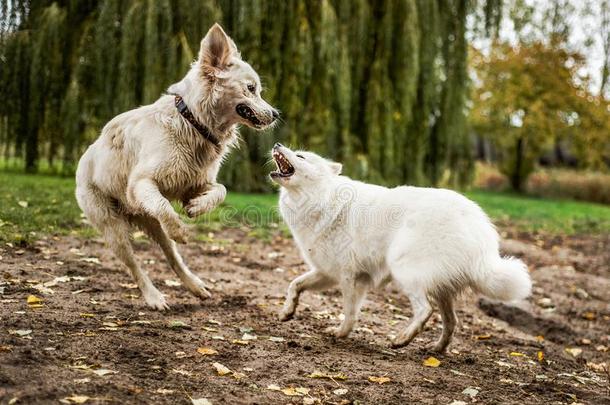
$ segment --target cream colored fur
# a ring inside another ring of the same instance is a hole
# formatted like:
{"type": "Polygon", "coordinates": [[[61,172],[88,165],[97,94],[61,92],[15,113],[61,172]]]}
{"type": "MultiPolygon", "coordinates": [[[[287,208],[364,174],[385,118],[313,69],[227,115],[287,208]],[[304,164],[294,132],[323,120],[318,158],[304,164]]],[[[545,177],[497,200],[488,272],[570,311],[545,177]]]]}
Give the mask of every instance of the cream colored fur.
{"type": "Polygon", "coordinates": [[[164,298],[135,260],[129,238],[132,225],[140,228],[162,247],[170,265],[188,290],[201,299],[209,295],[204,283],[185,265],[177,250],[175,242],[186,243],[188,231],[171,204],[172,199],[181,201],[190,216],[196,216],[211,210],[225,199],[226,188],[217,182],[217,176],[223,159],[237,141],[237,126],[242,123],[262,130],[272,124],[278,113],[260,97],[261,85],[258,75],[240,56],[233,42],[216,23],[202,41],[198,60],[194,63],[184,79],[168,88],[170,93],[180,95],[198,121],[206,126],[222,143],[219,151],[176,111],[173,95],[163,95],[155,103],[120,114],[107,123],[98,139],[89,147],[80,160],[76,175],[76,197],[81,208],[91,223],[100,230],[117,257],[128,267],[137,283],[147,304],[156,309],[169,308],[164,298]],[[246,104],[259,120],[255,125],[235,112],[237,104],[246,104]]]}

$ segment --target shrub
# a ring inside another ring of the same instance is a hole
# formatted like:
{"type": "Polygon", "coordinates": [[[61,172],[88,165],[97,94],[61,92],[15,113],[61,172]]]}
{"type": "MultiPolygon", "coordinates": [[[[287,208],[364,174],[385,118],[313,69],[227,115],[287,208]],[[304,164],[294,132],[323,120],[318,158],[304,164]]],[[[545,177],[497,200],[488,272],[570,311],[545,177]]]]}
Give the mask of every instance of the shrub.
{"type": "Polygon", "coordinates": [[[594,172],[586,172],[562,169],[553,169],[551,170],[543,170],[536,172],[529,176],[526,186],[527,193],[538,196],[568,198],[606,204],[610,204],[610,174],[606,174],[594,172]]]}

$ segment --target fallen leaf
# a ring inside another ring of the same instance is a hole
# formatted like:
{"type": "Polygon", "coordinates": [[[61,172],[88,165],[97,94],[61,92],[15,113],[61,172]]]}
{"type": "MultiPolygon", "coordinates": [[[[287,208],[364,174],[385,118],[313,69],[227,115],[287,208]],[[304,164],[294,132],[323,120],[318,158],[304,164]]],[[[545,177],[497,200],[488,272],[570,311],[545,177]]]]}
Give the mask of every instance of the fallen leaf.
{"type": "Polygon", "coordinates": [[[427,367],[433,367],[435,368],[440,366],[441,362],[437,358],[433,357],[428,357],[427,359],[423,361],[423,365],[427,367]]]}
{"type": "Polygon", "coordinates": [[[594,371],[598,372],[603,373],[607,372],[608,368],[606,367],[608,367],[606,362],[596,363],[591,362],[587,362],[586,364],[588,368],[589,368],[594,371]]]}
{"type": "Polygon", "coordinates": [[[12,346],[6,345],[0,345],[0,352],[8,352],[12,351],[12,346]]]}
{"type": "Polygon", "coordinates": [[[468,387],[462,391],[462,394],[470,396],[472,398],[476,397],[476,396],[479,392],[479,390],[475,388],[471,387],[468,387]]]}
{"type": "Polygon", "coordinates": [[[492,335],[490,334],[485,334],[483,335],[478,335],[474,337],[476,341],[477,340],[487,340],[492,338],[492,335]]]}
{"type": "Polygon", "coordinates": [[[300,387],[292,388],[294,387],[289,387],[287,388],[281,389],[281,392],[285,394],[287,396],[301,396],[306,395],[308,394],[310,390],[309,388],[300,387]]]}
{"type": "Polygon", "coordinates": [[[596,318],[596,314],[593,312],[586,312],[582,314],[582,316],[583,318],[589,320],[595,320],[596,318]]]}
{"type": "Polygon", "coordinates": [[[191,373],[189,371],[180,369],[172,369],[171,372],[182,375],[187,376],[191,376],[191,373]]]}
{"type": "Polygon", "coordinates": [[[9,334],[13,335],[17,335],[22,337],[25,336],[30,335],[32,332],[32,330],[9,330],[9,334]]]}
{"type": "Polygon", "coordinates": [[[374,382],[379,384],[383,384],[391,381],[392,380],[388,377],[382,376],[378,377],[374,376],[369,376],[368,379],[369,381],[374,382]]]}
{"type": "Polygon", "coordinates": [[[211,365],[216,369],[218,375],[223,376],[224,376],[231,373],[231,370],[222,364],[217,362],[216,362],[211,365]]]}
{"type": "Polygon", "coordinates": [[[212,401],[211,403],[207,398],[201,398],[197,399],[191,398],[192,405],[212,405],[212,401]]]}
{"type": "Polygon", "coordinates": [[[80,261],[86,262],[88,263],[101,264],[100,260],[98,258],[94,257],[88,257],[80,259],[80,261]]]}
{"type": "Polygon", "coordinates": [[[582,352],[582,349],[578,348],[565,348],[565,352],[569,353],[570,354],[574,357],[578,357],[582,352]]]}
{"type": "Polygon", "coordinates": [[[334,375],[323,373],[319,371],[315,371],[307,376],[310,378],[324,378],[334,380],[347,380],[348,377],[345,374],[341,373],[334,374],[334,375]]]}
{"type": "Polygon", "coordinates": [[[267,388],[269,390],[276,391],[280,391],[281,389],[278,385],[272,384],[268,385],[267,388]]]}
{"type": "Polygon", "coordinates": [[[170,279],[166,279],[168,280],[164,280],[164,284],[167,286],[174,287],[178,287],[182,285],[183,284],[179,281],[174,280],[170,279]]]}
{"type": "Polygon", "coordinates": [[[257,336],[252,334],[246,333],[244,333],[241,339],[242,340],[246,341],[253,340],[257,340],[258,338],[257,336]]]}
{"type": "Polygon", "coordinates": [[[74,396],[63,398],[63,399],[69,403],[79,404],[83,404],[87,402],[90,398],[91,397],[86,396],[74,395],[74,396]]]}
{"type": "Polygon", "coordinates": [[[77,384],[82,384],[89,383],[91,380],[88,378],[84,378],[80,379],[74,379],[73,382],[77,384]]]}
{"type": "Polygon", "coordinates": [[[128,289],[138,289],[138,285],[134,283],[119,283],[119,286],[128,289]]]}
{"type": "Polygon", "coordinates": [[[542,351],[538,351],[537,354],[537,358],[539,362],[542,362],[544,359],[544,352],[542,351]]]}
{"type": "Polygon", "coordinates": [[[242,340],[236,339],[235,339],[231,341],[233,342],[231,343],[242,345],[248,345],[249,343],[249,341],[242,340]]]}
{"type": "Polygon", "coordinates": [[[206,347],[201,347],[197,349],[197,352],[203,355],[214,355],[218,354],[218,351],[212,348],[206,347]]]}
{"type": "Polygon", "coordinates": [[[519,352],[512,352],[511,351],[510,356],[517,357],[526,357],[526,354],[519,352]]]}
{"type": "Polygon", "coordinates": [[[26,201],[18,201],[18,205],[22,207],[23,208],[27,208],[28,206],[28,202],[26,201]]]}
{"type": "Polygon", "coordinates": [[[175,391],[171,389],[166,389],[160,388],[156,390],[156,393],[164,395],[173,394],[175,391]]]}
{"type": "Polygon", "coordinates": [[[29,295],[26,301],[28,305],[39,304],[40,304],[44,301],[42,299],[34,295],[29,295]]]}
{"type": "Polygon", "coordinates": [[[95,318],[95,314],[87,313],[80,313],[79,316],[83,318],[95,318]]]}
{"type": "Polygon", "coordinates": [[[275,342],[283,342],[286,340],[282,337],[280,337],[270,336],[269,339],[270,341],[275,342]]]}
{"type": "Polygon", "coordinates": [[[179,320],[172,320],[168,325],[169,328],[180,329],[185,328],[190,328],[190,326],[184,322],[179,320]]]}
{"type": "Polygon", "coordinates": [[[98,369],[96,370],[92,370],[93,373],[99,376],[104,376],[110,374],[116,374],[119,372],[107,369],[98,369]]]}
{"type": "Polygon", "coordinates": [[[347,394],[348,390],[348,389],[343,388],[341,389],[336,389],[332,392],[336,395],[341,396],[347,394]]]}

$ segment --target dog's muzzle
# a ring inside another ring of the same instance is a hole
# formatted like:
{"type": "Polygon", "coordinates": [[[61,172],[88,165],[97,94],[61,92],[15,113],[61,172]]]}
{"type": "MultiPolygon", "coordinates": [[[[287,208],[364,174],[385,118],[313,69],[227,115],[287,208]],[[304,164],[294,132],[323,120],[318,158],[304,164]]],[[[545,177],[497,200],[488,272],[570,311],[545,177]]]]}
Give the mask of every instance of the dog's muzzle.
{"type": "Polygon", "coordinates": [[[263,122],[259,120],[253,110],[247,105],[242,103],[243,104],[238,104],[236,107],[236,111],[239,116],[250,122],[253,126],[258,127],[263,125],[263,122]]]}

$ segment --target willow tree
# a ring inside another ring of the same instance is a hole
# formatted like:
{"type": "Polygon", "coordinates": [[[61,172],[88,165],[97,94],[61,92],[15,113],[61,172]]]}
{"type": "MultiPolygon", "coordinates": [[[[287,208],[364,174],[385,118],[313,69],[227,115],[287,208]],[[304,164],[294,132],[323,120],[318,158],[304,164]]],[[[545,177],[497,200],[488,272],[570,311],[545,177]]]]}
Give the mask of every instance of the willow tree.
{"type": "Polygon", "coordinates": [[[347,174],[387,184],[437,184],[447,178],[465,182],[471,170],[471,151],[464,115],[468,82],[466,72],[466,20],[469,15],[481,15],[490,27],[497,25],[502,6],[501,0],[488,0],[482,3],[465,0],[251,0],[189,1],[187,7],[181,0],[138,0],[60,1],[0,0],[0,83],[7,102],[0,106],[0,144],[4,156],[20,158],[27,170],[34,170],[40,158],[46,158],[51,166],[70,172],[81,151],[95,138],[106,121],[119,112],[156,100],[170,84],[182,77],[197,54],[201,38],[214,21],[220,21],[264,81],[265,97],[282,111],[282,122],[269,134],[242,129],[242,141],[221,172],[224,181],[235,189],[263,191],[271,189],[266,177],[269,147],[276,141],[314,150],[344,163],[347,174]]]}

